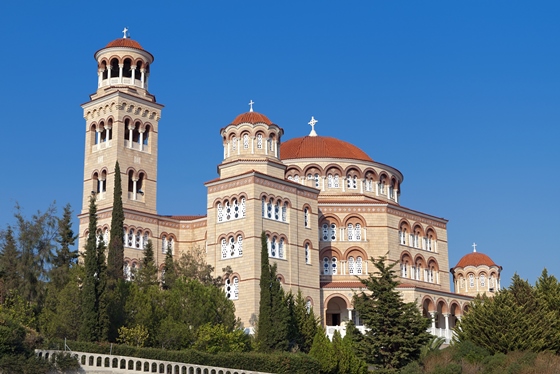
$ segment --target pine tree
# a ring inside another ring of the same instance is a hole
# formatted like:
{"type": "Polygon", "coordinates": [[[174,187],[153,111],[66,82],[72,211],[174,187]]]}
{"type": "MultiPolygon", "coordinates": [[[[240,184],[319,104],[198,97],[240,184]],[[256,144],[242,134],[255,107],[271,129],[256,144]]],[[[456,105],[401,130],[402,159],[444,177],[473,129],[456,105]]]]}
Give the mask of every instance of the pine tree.
{"type": "Polygon", "coordinates": [[[58,218],[58,235],[56,239],[59,246],[53,259],[53,267],[50,272],[50,278],[56,290],[61,290],[66,285],[69,280],[69,272],[71,267],[76,261],[78,257],[77,251],[72,251],[70,247],[74,245],[77,237],[72,230],[72,211],[70,206],[68,203],[64,208],[64,210],[62,218],[58,218]]]}
{"type": "Polygon", "coordinates": [[[284,293],[281,284],[277,278],[276,265],[269,265],[267,239],[264,231],[261,235],[261,260],[260,299],[258,323],[256,340],[260,351],[265,352],[276,350],[286,350],[289,348],[290,322],[290,313],[284,293]]]}
{"type": "Polygon", "coordinates": [[[109,279],[110,280],[124,279],[124,240],[123,236],[124,218],[124,213],[122,199],[122,189],[120,168],[117,160],[115,167],[115,182],[113,194],[113,204],[109,248],[107,262],[107,271],[109,279]]]}
{"type": "Polygon", "coordinates": [[[367,373],[367,365],[365,362],[358,358],[353,348],[353,344],[350,339],[343,339],[338,330],[335,330],[332,341],[332,344],[336,360],[336,374],[360,374],[367,373]]]}
{"type": "Polygon", "coordinates": [[[20,257],[21,255],[17,247],[12,228],[8,225],[7,229],[2,236],[3,241],[0,253],[0,304],[2,304],[9,293],[17,290],[18,286],[21,282],[21,275],[19,271],[20,257]]]}
{"type": "Polygon", "coordinates": [[[162,288],[167,290],[173,288],[174,285],[178,278],[176,269],[176,265],[173,259],[172,251],[171,246],[168,246],[166,253],[162,275],[161,280],[162,288]]]}
{"type": "Polygon", "coordinates": [[[152,241],[148,240],[144,250],[144,257],[140,268],[137,273],[135,278],[135,282],[142,288],[157,284],[157,268],[155,264],[153,246],[152,241]]]}
{"type": "Polygon", "coordinates": [[[311,349],[309,355],[319,361],[321,368],[321,374],[334,374],[336,371],[337,363],[334,350],[331,341],[327,337],[325,331],[321,326],[315,335],[311,349]]]}
{"type": "Polygon", "coordinates": [[[404,303],[400,294],[396,289],[398,283],[393,269],[396,263],[386,266],[386,257],[382,257],[377,260],[370,259],[377,271],[369,274],[369,277],[361,280],[368,292],[362,291],[354,296],[354,306],[360,315],[367,329],[362,340],[356,344],[363,359],[368,363],[385,370],[394,371],[419,358],[423,346],[429,341],[431,336],[427,331],[429,320],[421,315],[415,303],[404,303]]]}

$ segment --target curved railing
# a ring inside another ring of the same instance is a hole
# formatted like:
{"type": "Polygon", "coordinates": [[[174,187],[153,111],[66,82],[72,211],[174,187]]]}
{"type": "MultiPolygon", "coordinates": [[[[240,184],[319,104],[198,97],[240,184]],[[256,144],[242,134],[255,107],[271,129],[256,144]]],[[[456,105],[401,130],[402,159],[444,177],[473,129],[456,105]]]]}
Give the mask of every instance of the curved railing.
{"type": "Polygon", "coordinates": [[[147,373],[170,374],[269,374],[260,372],[207,366],[201,365],[173,362],[141,358],[93,353],[55,350],[38,350],[34,350],[38,357],[50,360],[56,354],[69,354],[77,358],[80,364],[83,373],[147,373]]]}

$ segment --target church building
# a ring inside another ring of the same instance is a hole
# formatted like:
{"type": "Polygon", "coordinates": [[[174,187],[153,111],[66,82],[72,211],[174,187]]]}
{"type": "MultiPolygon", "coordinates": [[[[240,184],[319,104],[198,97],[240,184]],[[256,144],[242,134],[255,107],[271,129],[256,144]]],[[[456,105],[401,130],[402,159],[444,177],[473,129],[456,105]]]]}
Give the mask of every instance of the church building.
{"type": "Polygon", "coordinates": [[[317,134],[314,128],[316,120],[311,117],[311,134],[297,138],[285,137],[283,128],[263,114],[250,110],[235,116],[229,124],[216,125],[216,138],[206,141],[221,141],[223,145],[223,160],[218,166],[218,178],[203,182],[207,188],[207,214],[203,216],[184,215],[166,216],[158,215],[156,202],[159,122],[163,107],[149,91],[153,55],[127,36],[125,30],[125,36],[111,42],[95,53],[98,78],[97,89],[82,106],[86,123],[82,210],[80,216],[79,245],[82,249],[88,234],[88,209],[90,196],[96,196],[98,211],[98,233],[105,242],[109,241],[113,201],[114,165],[119,162],[123,184],[125,273],[131,275],[140,265],[148,239],[154,244],[156,260],[161,269],[168,247],[176,258],[194,248],[205,250],[207,262],[218,271],[229,265],[234,272],[225,281],[224,288],[245,328],[251,329],[259,310],[261,245],[261,233],[266,232],[269,260],[277,265],[279,280],[286,291],[301,292],[331,335],[337,330],[345,333],[345,321],[352,320],[362,329],[360,318],[353,310],[352,295],[362,287],[357,277],[365,277],[373,268],[370,257],[386,256],[399,272],[399,289],[405,301],[416,301],[423,314],[432,319],[431,333],[449,339],[453,327],[475,295],[486,287],[498,288],[501,267],[484,260],[489,278],[482,284],[479,269],[466,260],[455,267],[455,289],[462,292],[452,292],[448,258],[447,220],[399,205],[404,175],[397,169],[372,159],[366,152],[343,140],[317,134]]]}

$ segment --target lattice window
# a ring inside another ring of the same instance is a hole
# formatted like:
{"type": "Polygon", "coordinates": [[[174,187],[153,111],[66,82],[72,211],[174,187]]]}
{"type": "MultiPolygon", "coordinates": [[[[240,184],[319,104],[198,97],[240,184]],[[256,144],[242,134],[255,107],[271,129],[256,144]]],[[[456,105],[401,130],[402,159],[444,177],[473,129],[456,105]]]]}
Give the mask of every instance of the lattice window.
{"type": "Polygon", "coordinates": [[[333,182],[334,188],[338,188],[341,186],[339,185],[340,179],[338,174],[336,174],[335,173],[333,182]]]}
{"type": "Polygon", "coordinates": [[[267,203],[266,205],[266,200],[263,196],[261,203],[261,209],[262,217],[265,217],[266,207],[267,203]]]}
{"type": "Polygon", "coordinates": [[[277,257],[277,239],[278,238],[274,237],[270,240],[269,238],[269,257],[277,257]]]}
{"type": "Polygon", "coordinates": [[[283,222],[287,222],[287,209],[288,205],[287,202],[285,202],[282,207],[282,220],[283,222]]]}
{"type": "Polygon", "coordinates": [[[324,241],[328,241],[329,239],[329,225],[325,223],[325,224],[322,225],[322,240],[324,241]]]}
{"type": "Polygon", "coordinates": [[[240,234],[236,239],[231,235],[227,240],[222,238],[222,259],[238,257],[242,256],[242,246],[243,240],[240,234]]]}
{"type": "Polygon", "coordinates": [[[233,210],[233,214],[231,219],[236,219],[240,218],[240,208],[237,199],[232,199],[233,210]]]}
{"type": "Polygon", "coordinates": [[[327,187],[329,188],[333,188],[334,186],[334,179],[332,174],[328,174],[327,179],[327,187]]]}
{"type": "Polygon", "coordinates": [[[273,215],[273,199],[270,199],[267,206],[267,218],[272,219],[273,215]]]}
{"type": "Polygon", "coordinates": [[[221,247],[222,259],[223,259],[227,258],[228,248],[226,239],[224,237],[221,242],[221,247]]]}
{"type": "Polygon", "coordinates": [[[278,246],[278,258],[284,258],[284,240],[282,237],[279,241],[278,246]]]}
{"type": "Polygon", "coordinates": [[[347,177],[347,185],[348,189],[357,189],[357,176],[353,176],[349,175],[347,177]]]}
{"type": "Polygon", "coordinates": [[[295,175],[293,178],[294,182],[295,182],[299,183],[300,181],[299,175],[295,175]]]}
{"type": "Polygon", "coordinates": [[[304,227],[308,228],[309,226],[309,208],[305,207],[307,208],[304,208],[304,227]]]}
{"type": "Polygon", "coordinates": [[[105,229],[103,232],[103,241],[106,247],[107,245],[108,247],[109,241],[109,230],[110,229],[106,228],[105,229]]]}
{"type": "Polygon", "coordinates": [[[332,223],[330,225],[329,236],[330,234],[330,241],[336,241],[336,228],[337,230],[336,224],[332,223]]]}
{"type": "Polygon", "coordinates": [[[337,273],[337,259],[336,257],[332,257],[331,260],[331,273],[332,275],[336,275],[337,273]]]}
{"type": "Polygon", "coordinates": [[[280,218],[280,201],[277,201],[275,205],[274,206],[274,218],[275,220],[279,220],[280,218]]]}
{"type": "Polygon", "coordinates": [[[240,212],[240,217],[243,218],[246,216],[246,203],[245,205],[246,199],[244,197],[241,199],[240,212]]]}
{"type": "Polygon", "coordinates": [[[370,179],[366,179],[365,182],[365,190],[368,192],[372,192],[373,190],[373,181],[370,179]]]}
{"type": "Polygon", "coordinates": [[[357,275],[362,275],[363,273],[363,261],[361,257],[359,255],[356,259],[355,267],[355,271],[357,275]]]}
{"type": "Polygon", "coordinates": [[[319,174],[315,174],[314,176],[315,184],[315,188],[319,188],[320,186],[319,178],[319,174]]]}
{"type": "Polygon", "coordinates": [[[221,203],[218,203],[217,210],[217,218],[218,222],[223,222],[223,208],[221,203]]]}
{"type": "Polygon", "coordinates": [[[355,226],[355,234],[354,236],[356,241],[361,241],[361,224],[357,223],[355,226]]]}
{"type": "Polygon", "coordinates": [[[132,248],[135,239],[134,238],[134,234],[135,234],[133,229],[130,229],[128,234],[127,241],[127,247],[132,248]]]}
{"type": "Polygon", "coordinates": [[[243,147],[244,149],[248,149],[249,147],[249,138],[248,134],[244,134],[243,137],[243,147]]]}
{"type": "Polygon", "coordinates": [[[243,250],[243,239],[241,235],[238,235],[237,240],[237,252],[238,256],[242,256],[243,250]]]}
{"type": "Polygon", "coordinates": [[[224,207],[225,221],[229,221],[232,217],[232,209],[230,205],[230,202],[226,200],[224,203],[224,207]]]}
{"type": "Polygon", "coordinates": [[[348,241],[354,241],[354,229],[352,224],[350,223],[349,222],[347,229],[347,233],[348,241]]]}
{"type": "Polygon", "coordinates": [[[144,233],[143,244],[143,248],[141,249],[145,249],[148,243],[149,237],[149,235],[147,231],[145,232],[144,233]]]}
{"type": "Polygon", "coordinates": [[[137,249],[141,249],[142,247],[142,241],[143,235],[141,230],[138,230],[135,235],[135,248],[137,249]]]}
{"type": "Polygon", "coordinates": [[[305,246],[305,262],[306,264],[310,264],[311,263],[310,261],[311,257],[310,252],[310,247],[309,243],[306,243],[305,246]]]}
{"type": "Polygon", "coordinates": [[[131,269],[130,265],[128,261],[127,260],[124,264],[123,271],[125,280],[128,281],[132,280],[131,279],[131,269]]]}
{"type": "Polygon", "coordinates": [[[481,287],[485,287],[486,282],[486,278],[484,274],[481,274],[479,278],[480,280],[480,285],[481,287]]]}
{"type": "Polygon", "coordinates": [[[354,259],[353,257],[349,257],[348,260],[348,273],[352,275],[354,274],[354,259]]]}
{"type": "Polygon", "coordinates": [[[232,143],[232,149],[235,150],[237,149],[237,138],[235,137],[233,137],[231,141],[232,143]]]}
{"type": "Polygon", "coordinates": [[[258,135],[257,133],[257,149],[262,149],[263,147],[263,135],[259,133],[258,135]]]}
{"type": "Polygon", "coordinates": [[[233,277],[230,279],[226,279],[225,285],[225,289],[226,297],[231,300],[237,300],[239,297],[239,291],[238,289],[239,281],[238,277],[233,277]]]}

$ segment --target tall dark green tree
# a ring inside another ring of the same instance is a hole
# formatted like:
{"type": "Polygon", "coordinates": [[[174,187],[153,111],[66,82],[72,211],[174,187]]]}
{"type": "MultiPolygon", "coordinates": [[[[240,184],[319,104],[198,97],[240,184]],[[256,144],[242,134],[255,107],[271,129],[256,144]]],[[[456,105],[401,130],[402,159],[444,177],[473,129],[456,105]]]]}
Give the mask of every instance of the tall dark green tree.
{"type": "Polygon", "coordinates": [[[75,243],[77,237],[72,228],[72,213],[73,213],[69,204],[67,204],[64,208],[62,217],[57,219],[58,225],[58,233],[56,240],[58,247],[54,256],[52,263],[53,266],[50,272],[50,279],[56,290],[60,290],[69,282],[69,274],[71,266],[75,264],[78,257],[78,251],[70,249],[75,243]]]}
{"type": "Polygon", "coordinates": [[[124,243],[123,239],[124,213],[122,199],[122,188],[120,168],[117,160],[115,167],[115,181],[113,195],[113,204],[111,224],[109,246],[107,262],[107,273],[110,280],[124,279],[124,243]]]}
{"type": "Polygon", "coordinates": [[[267,239],[264,231],[261,235],[261,267],[260,290],[260,298],[259,313],[256,338],[259,350],[263,352],[268,352],[276,350],[287,350],[290,346],[289,342],[290,330],[290,313],[285,295],[280,282],[277,278],[276,264],[269,265],[267,239]]]}
{"type": "Polygon", "coordinates": [[[165,257],[163,270],[162,274],[161,279],[162,288],[166,290],[173,288],[174,285],[178,278],[176,265],[173,259],[173,256],[171,246],[168,246],[165,257]]]}
{"type": "Polygon", "coordinates": [[[90,197],[89,216],[88,235],[84,255],[84,262],[85,272],[82,286],[81,297],[81,314],[80,339],[87,341],[95,341],[106,340],[108,333],[108,321],[107,310],[108,300],[106,282],[107,284],[107,271],[105,263],[104,244],[103,239],[96,236],[97,226],[97,210],[95,198],[90,197]]]}
{"type": "Polygon", "coordinates": [[[368,278],[360,280],[367,290],[354,295],[354,306],[360,315],[367,329],[363,337],[356,345],[362,358],[369,364],[387,371],[396,371],[410,362],[419,359],[422,347],[430,340],[431,336],[427,331],[429,320],[421,315],[415,303],[405,303],[396,288],[398,284],[396,275],[393,269],[396,263],[387,266],[385,256],[378,259],[370,259],[377,271],[369,274],[368,278]]]}
{"type": "Polygon", "coordinates": [[[4,302],[9,293],[16,291],[21,283],[21,275],[19,270],[20,258],[20,253],[18,250],[13,234],[13,229],[9,226],[2,235],[2,241],[0,253],[0,304],[4,302]]]}
{"type": "Polygon", "coordinates": [[[153,244],[151,240],[148,240],[144,250],[144,256],[142,260],[141,266],[137,273],[135,277],[135,283],[139,285],[141,289],[142,288],[157,284],[157,267],[155,263],[154,257],[153,244]]]}

